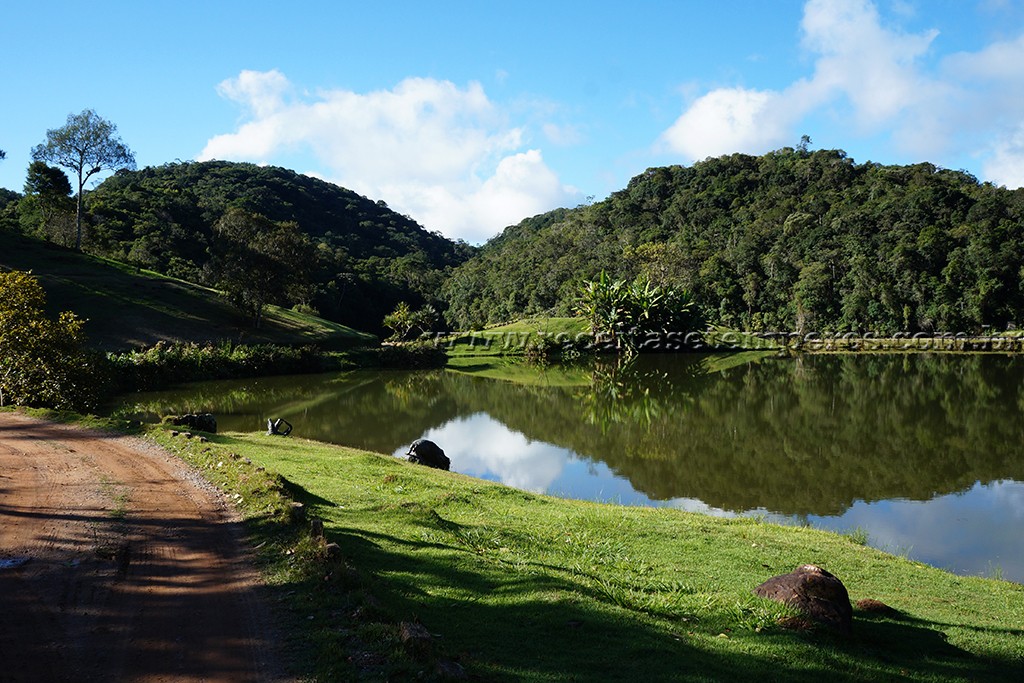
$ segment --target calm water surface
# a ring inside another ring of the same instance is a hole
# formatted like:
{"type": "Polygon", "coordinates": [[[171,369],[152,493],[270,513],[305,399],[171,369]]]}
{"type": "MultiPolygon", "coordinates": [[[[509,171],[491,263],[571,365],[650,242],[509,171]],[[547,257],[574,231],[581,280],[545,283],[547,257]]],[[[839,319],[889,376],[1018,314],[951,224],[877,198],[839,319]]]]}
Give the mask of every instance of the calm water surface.
{"type": "Polygon", "coordinates": [[[632,505],[667,506],[725,516],[757,514],[773,520],[844,531],[864,530],[871,545],[960,573],[1024,580],[1024,358],[992,355],[917,355],[819,356],[785,359],[757,357],[645,356],[628,365],[609,361],[587,367],[505,368],[500,372],[531,383],[487,379],[484,366],[442,371],[352,373],[196,384],[174,391],[132,396],[119,412],[146,419],[189,411],[214,412],[222,431],[263,431],[268,418],[285,417],[298,435],[401,456],[417,437],[433,439],[448,453],[454,470],[536,492],[632,505]]]}

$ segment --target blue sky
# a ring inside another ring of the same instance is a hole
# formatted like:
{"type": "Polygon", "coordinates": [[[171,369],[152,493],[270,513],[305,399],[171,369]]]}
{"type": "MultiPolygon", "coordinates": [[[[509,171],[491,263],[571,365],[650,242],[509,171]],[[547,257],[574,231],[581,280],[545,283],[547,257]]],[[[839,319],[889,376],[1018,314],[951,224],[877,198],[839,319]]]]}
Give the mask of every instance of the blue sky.
{"type": "Polygon", "coordinates": [[[755,154],[797,144],[804,133],[812,138],[812,148],[842,148],[858,162],[907,163],[927,161],[1009,187],[1024,186],[1024,0],[815,0],[535,1],[279,2],[213,0],[31,3],[24,0],[5,9],[0,54],[4,100],[0,115],[0,186],[21,191],[31,148],[70,114],[90,107],[115,124],[142,167],[180,160],[217,158],[280,165],[341,184],[411,216],[429,229],[478,244],[527,216],[609,195],[647,168],[738,152],[755,154]]]}

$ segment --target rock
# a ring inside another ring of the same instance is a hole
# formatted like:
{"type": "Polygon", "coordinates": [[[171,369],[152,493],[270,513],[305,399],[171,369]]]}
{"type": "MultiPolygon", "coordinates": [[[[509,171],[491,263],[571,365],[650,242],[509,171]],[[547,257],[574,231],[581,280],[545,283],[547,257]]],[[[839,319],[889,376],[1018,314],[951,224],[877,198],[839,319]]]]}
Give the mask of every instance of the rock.
{"type": "Polygon", "coordinates": [[[315,518],[310,521],[310,528],[311,537],[318,539],[324,537],[324,528],[323,521],[317,518],[315,518]]]}
{"type": "Polygon", "coordinates": [[[816,565],[802,565],[791,573],[771,578],[753,590],[756,595],[784,603],[799,610],[817,622],[831,627],[844,634],[851,632],[852,620],[852,609],[846,588],[838,578],[816,565]]]}
{"type": "Polygon", "coordinates": [[[399,637],[403,645],[409,653],[415,656],[423,656],[429,654],[432,647],[432,643],[433,639],[431,635],[423,625],[415,622],[402,622],[399,627],[399,637]]]}
{"type": "Polygon", "coordinates": [[[291,522],[297,522],[304,519],[306,514],[306,509],[305,505],[297,501],[289,501],[287,509],[287,513],[288,517],[291,522]]]}
{"type": "Polygon", "coordinates": [[[435,468],[445,470],[450,470],[450,460],[445,454],[443,450],[433,442],[425,439],[419,439],[412,443],[407,454],[409,462],[423,464],[435,468]]]}
{"type": "Polygon", "coordinates": [[[176,426],[186,426],[201,431],[212,433],[217,433],[217,425],[215,417],[209,413],[203,414],[189,414],[173,417],[170,422],[176,426]]]}
{"type": "Polygon", "coordinates": [[[859,610],[889,617],[895,617],[899,615],[899,611],[878,600],[869,598],[857,601],[856,606],[859,610]]]}

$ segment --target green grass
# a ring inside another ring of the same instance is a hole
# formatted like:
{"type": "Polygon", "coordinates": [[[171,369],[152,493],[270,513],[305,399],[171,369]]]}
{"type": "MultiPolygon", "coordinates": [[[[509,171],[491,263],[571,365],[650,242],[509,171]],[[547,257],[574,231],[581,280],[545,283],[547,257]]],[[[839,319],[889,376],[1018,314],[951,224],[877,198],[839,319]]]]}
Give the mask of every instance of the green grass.
{"type": "Polygon", "coordinates": [[[770,337],[760,336],[755,333],[749,333],[731,328],[719,326],[712,326],[705,335],[705,342],[711,350],[717,349],[722,350],[755,350],[766,351],[780,349],[784,347],[770,337]]]}
{"type": "Polygon", "coordinates": [[[667,509],[633,508],[556,499],[411,464],[392,457],[295,439],[249,434],[215,435],[206,444],[156,430],[157,437],[227,489],[246,514],[264,558],[264,570],[280,605],[298,675],[321,680],[435,680],[457,663],[474,680],[543,681],[708,681],[1017,680],[1024,665],[1024,586],[990,579],[960,577],[864,546],[859,539],[806,528],[777,526],[750,519],[727,520],[667,509]],[[804,563],[819,563],[844,581],[853,601],[874,597],[898,611],[893,617],[855,611],[853,634],[848,639],[824,630],[787,630],[777,623],[788,610],[750,594],[760,582],[804,563]],[[287,526],[290,495],[305,505],[307,516],[324,520],[327,538],[315,541],[297,525],[287,526]],[[417,649],[401,643],[402,623],[420,623],[433,637],[417,649]]]}
{"type": "Polygon", "coordinates": [[[3,233],[4,248],[0,254],[0,269],[31,271],[45,288],[52,314],[69,309],[88,321],[85,328],[90,346],[106,350],[120,350],[152,345],[161,340],[174,341],[214,342],[225,339],[243,343],[317,344],[329,350],[376,341],[372,336],[329,321],[277,307],[269,307],[261,330],[253,329],[249,321],[215,291],[113,261],[98,258],[14,233],[3,233]]]}
{"type": "Polygon", "coordinates": [[[583,367],[561,364],[529,363],[520,358],[496,357],[457,356],[449,359],[446,370],[486,378],[533,386],[572,386],[589,387],[592,382],[592,373],[583,367]]]}
{"type": "Polygon", "coordinates": [[[493,327],[479,331],[460,333],[442,341],[450,357],[473,356],[525,356],[530,348],[538,345],[542,336],[559,341],[570,341],[589,333],[589,325],[585,320],[578,318],[533,318],[493,327]]]}

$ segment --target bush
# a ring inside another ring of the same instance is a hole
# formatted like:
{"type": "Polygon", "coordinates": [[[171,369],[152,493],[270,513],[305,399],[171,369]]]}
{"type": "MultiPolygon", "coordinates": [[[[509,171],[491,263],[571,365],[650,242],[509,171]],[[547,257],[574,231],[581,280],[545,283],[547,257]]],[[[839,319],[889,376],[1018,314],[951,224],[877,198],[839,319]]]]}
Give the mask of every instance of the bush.
{"type": "Polygon", "coordinates": [[[254,345],[233,344],[229,342],[202,345],[192,342],[159,342],[151,348],[108,355],[107,362],[117,380],[117,392],[124,392],[156,389],[185,382],[218,379],[231,379],[267,375],[296,374],[329,370],[328,360],[315,346],[293,347],[270,344],[254,345]]]}
{"type": "Polygon", "coordinates": [[[29,273],[18,271],[0,272],[0,406],[13,404],[83,411],[94,408],[102,395],[102,383],[95,358],[84,350],[83,321],[71,312],[61,312],[55,321],[45,315],[46,296],[41,284],[29,273]]]}

